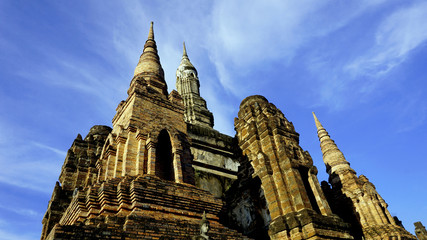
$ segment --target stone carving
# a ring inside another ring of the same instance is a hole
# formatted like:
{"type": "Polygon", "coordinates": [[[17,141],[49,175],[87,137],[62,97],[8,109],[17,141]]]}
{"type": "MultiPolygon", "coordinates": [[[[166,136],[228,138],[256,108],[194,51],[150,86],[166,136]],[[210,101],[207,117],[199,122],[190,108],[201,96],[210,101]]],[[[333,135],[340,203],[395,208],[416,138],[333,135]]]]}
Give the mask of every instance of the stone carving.
{"type": "Polygon", "coordinates": [[[210,239],[208,235],[207,234],[209,230],[209,222],[206,218],[206,212],[204,211],[202,218],[200,222],[200,224],[199,228],[200,232],[199,235],[193,237],[192,239],[195,240],[208,240],[210,239]]]}

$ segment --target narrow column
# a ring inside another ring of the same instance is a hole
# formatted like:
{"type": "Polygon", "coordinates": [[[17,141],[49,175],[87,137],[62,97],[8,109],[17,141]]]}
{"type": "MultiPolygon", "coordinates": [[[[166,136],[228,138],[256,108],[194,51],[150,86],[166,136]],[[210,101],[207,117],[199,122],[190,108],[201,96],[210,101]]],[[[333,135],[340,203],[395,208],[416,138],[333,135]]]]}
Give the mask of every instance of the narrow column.
{"type": "Polygon", "coordinates": [[[146,147],[148,151],[147,155],[148,154],[147,158],[148,162],[147,163],[147,174],[155,175],[156,154],[156,143],[151,140],[151,138],[148,138],[147,140],[146,147]]]}
{"type": "Polygon", "coordinates": [[[311,173],[311,171],[310,169],[308,174],[309,176],[309,181],[310,185],[312,188],[313,192],[316,197],[316,201],[318,205],[322,215],[323,215],[327,216],[332,215],[332,211],[320,186],[318,179],[316,175],[311,173]]]}
{"type": "Polygon", "coordinates": [[[147,166],[146,162],[146,158],[145,154],[146,150],[146,138],[142,133],[138,132],[137,132],[136,136],[138,147],[136,158],[136,175],[139,175],[147,173],[147,169],[144,169],[144,166],[147,166]]]}
{"type": "Polygon", "coordinates": [[[107,157],[107,165],[105,173],[105,178],[102,180],[106,180],[113,177],[115,168],[116,156],[116,151],[111,151],[111,152],[107,157]]]}
{"type": "Polygon", "coordinates": [[[117,151],[115,161],[115,166],[114,170],[113,177],[117,177],[122,175],[123,160],[124,146],[126,142],[126,138],[119,136],[117,136],[116,141],[117,147],[117,151]]]}
{"type": "Polygon", "coordinates": [[[182,150],[178,149],[173,153],[173,160],[174,176],[175,182],[179,183],[183,183],[182,169],[181,160],[182,150]]]}
{"type": "Polygon", "coordinates": [[[132,128],[129,128],[128,131],[129,131],[125,145],[123,159],[123,167],[122,176],[128,175],[133,176],[137,175],[136,174],[136,154],[135,150],[137,149],[136,146],[136,140],[135,135],[136,129],[132,128]]]}

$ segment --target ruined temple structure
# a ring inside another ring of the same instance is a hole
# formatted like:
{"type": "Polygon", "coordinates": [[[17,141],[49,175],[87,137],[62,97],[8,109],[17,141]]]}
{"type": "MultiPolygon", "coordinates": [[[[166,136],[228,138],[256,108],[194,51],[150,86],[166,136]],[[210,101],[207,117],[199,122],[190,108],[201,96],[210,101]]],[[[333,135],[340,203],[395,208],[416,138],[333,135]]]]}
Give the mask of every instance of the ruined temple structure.
{"type": "Polygon", "coordinates": [[[299,135],[291,122],[287,120],[283,113],[265,98],[258,95],[247,97],[242,102],[235,122],[236,136],[232,137],[213,130],[214,119],[199,91],[200,85],[197,70],[190,61],[184,44],[184,53],[176,73],[176,90],[168,91],[151,24],[149,35],[129,86],[127,99],[119,103],[112,121],[112,127],[95,125],[84,138],[79,134],[69,149],[43,219],[42,240],[63,239],[296,239],[416,239],[394,220],[387,209],[387,205],[375,189],[374,185],[363,175],[357,176],[319,121],[315,119],[324,160],[330,177],[328,182],[319,183],[316,169],[309,154],[299,146],[299,135]]]}

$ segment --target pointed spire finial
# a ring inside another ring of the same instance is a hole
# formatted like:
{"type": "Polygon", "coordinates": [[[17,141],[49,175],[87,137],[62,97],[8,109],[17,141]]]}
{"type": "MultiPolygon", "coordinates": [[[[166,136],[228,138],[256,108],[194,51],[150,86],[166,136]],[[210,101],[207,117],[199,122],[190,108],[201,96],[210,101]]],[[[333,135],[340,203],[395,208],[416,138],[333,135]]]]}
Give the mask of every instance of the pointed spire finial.
{"type": "Polygon", "coordinates": [[[342,152],[338,148],[334,141],[330,137],[326,130],[321,124],[314,112],[312,112],[315,122],[317,128],[317,132],[320,143],[321,150],[323,155],[323,160],[327,167],[327,172],[330,174],[336,171],[346,169],[351,171],[355,173],[355,171],[350,168],[350,164],[346,160],[342,152]]]}
{"type": "Polygon", "coordinates": [[[143,51],[134,72],[134,77],[141,74],[145,76],[148,75],[150,76],[146,83],[158,92],[163,94],[163,95],[167,96],[167,85],[164,79],[164,72],[162,67],[160,63],[160,59],[158,54],[157,47],[156,43],[154,39],[153,23],[152,21],[149,32],[148,37],[144,45],[143,51]]]}
{"type": "Polygon", "coordinates": [[[181,62],[179,68],[178,66],[178,70],[181,69],[181,70],[186,69],[191,69],[195,71],[197,75],[197,71],[190,61],[189,56],[188,58],[185,42],[183,42],[183,54],[181,62]]]}
{"type": "Polygon", "coordinates": [[[154,40],[153,24],[153,21],[151,21],[150,29],[149,32],[148,36],[148,40],[154,40]]]}
{"type": "Polygon", "coordinates": [[[188,57],[185,44],[185,40],[183,43],[183,56],[188,57]]]}
{"type": "Polygon", "coordinates": [[[323,128],[323,127],[317,117],[314,112],[312,112],[315,122],[316,126],[318,130],[322,128],[323,128]]]}

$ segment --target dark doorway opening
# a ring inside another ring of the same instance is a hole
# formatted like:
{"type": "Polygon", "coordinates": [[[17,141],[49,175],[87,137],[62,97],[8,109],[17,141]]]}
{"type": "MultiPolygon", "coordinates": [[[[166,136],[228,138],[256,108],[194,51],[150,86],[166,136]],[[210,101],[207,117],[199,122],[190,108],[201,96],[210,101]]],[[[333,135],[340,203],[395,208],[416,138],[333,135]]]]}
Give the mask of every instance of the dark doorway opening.
{"type": "Polygon", "coordinates": [[[173,162],[173,158],[172,147],[169,134],[166,130],[162,130],[159,135],[157,144],[156,153],[156,176],[166,180],[173,181],[175,180],[174,173],[173,162]]]}

